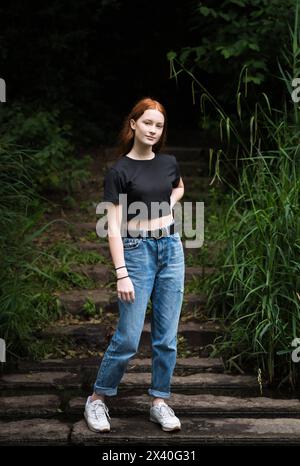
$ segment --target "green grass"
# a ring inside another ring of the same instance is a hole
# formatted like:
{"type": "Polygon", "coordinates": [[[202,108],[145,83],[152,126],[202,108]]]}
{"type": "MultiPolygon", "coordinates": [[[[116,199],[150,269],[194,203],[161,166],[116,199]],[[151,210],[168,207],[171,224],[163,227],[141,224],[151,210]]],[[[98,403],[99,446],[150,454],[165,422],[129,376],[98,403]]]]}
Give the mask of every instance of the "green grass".
{"type": "MultiPolygon", "coordinates": [[[[231,118],[193,75],[188,73],[204,92],[205,101],[211,103],[220,118],[222,148],[213,148],[210,153],[210,170],[214,169],[214,178],[223,180],[229,188],[230,200],[217,209],[215,217],[209,216],[206,237],[223,244],[223,248],[213,260],[218,272],[205,281],[210,315],[223,321],[230,330],[215,341],[211,356],[222,355],[227,367],[242,370],[246,367],[261,375],[262,379],[277,387],[287,386],[294,391],[300,382],[300,365],[292,361],[292,341],[300,335],[300,301],[298,295],[300,288],[300,203],[300,117],[299,106],[291,101],[291,78],[300,75],[300,33],[298,25],[299,9],[297,4],[294,29],[290,28],[291,44],[289,49],[282,46],[280,58],[284,63],[279,65],[283,81],[286,85],[286,94],[274,97],[281,108],[275,105],[265,93],[258,97],[253,109],[248,107],[247,96],[250,92],[246,85],[243,93],[241,89],[242,76],[248,67],[243,67],[236,92],[237,104],[237,118],[231,118]]],[[[208,250],[204,248],[194,261],[209,262],[208,250]]]]}

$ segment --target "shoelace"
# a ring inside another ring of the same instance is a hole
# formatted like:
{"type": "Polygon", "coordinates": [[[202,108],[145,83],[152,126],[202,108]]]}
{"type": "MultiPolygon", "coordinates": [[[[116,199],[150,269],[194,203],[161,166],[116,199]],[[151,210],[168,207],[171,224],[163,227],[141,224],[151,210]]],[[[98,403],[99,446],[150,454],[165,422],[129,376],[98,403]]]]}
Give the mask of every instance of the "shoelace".
{"type": "Polygon", "coordinates": [[[92,403],[92,411],[96,419],[103,417],[103,414],[100,410],[100,416],[99,413],[97,410],[100,406],[104,410],[109,419],[111,419],[109,415],[108,409],[106,405],[102,402],[97,400],[93,402],[92,403]]]}
{"type": "Polygon", "coordinates": [[[161,404],[163,405],[156,406],[158,407],[160,412],[163,417],[167,417],[169,415],[175,416],[175,414],[172,408],[169,406],[165,404],[161,404]]]}

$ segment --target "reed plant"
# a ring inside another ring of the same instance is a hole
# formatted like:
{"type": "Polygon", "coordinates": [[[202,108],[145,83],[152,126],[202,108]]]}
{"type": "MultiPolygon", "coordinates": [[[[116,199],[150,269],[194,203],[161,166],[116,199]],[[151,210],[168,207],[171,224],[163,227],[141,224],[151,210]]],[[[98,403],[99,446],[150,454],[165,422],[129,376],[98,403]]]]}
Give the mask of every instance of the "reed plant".
{"type": "MultiPolygon", "coordinates": [[[[231,199],[229,207],[226,203],[215,227],[215,238],[224,245],[216,260],[217,272],[205,279],[205,287],[208,298],[208,309],[212,318],[218,319],[227,326],[228,332],[217,338],[212,346],[211,356],[222,355],[228,369],[235,369],[241,372],[250,369],[256,371],[272,386],[286,386],[293,391],[299,383],[300,363],[293,359],[294,343],[300,336],[300,179],[300,146],[299,105],[291,100],[292,78],[300,77],[300,53],[299,14],[298,2],[296,2],[294,27],[289,27],[291,43],[282,47],[278,62],[280,79],[282,83],[282,96],[264,92],[251,108],[247,105],[247,96],[251,91],[247,78],[247,66],[242,67],[236,93],[236,117],[229,116],[208,91],[190,71],[183,68],[193,81],[192,89],[201,89],[200,105],[204,112],[207,102],[217,111],[222,145],[218,148],[212,148],[210,154],[210,170],[214,170],[213,183],[216,178],[226,184],[231,199]]],[[[174,57],[170,57],[174,72],[174,57]]]]}

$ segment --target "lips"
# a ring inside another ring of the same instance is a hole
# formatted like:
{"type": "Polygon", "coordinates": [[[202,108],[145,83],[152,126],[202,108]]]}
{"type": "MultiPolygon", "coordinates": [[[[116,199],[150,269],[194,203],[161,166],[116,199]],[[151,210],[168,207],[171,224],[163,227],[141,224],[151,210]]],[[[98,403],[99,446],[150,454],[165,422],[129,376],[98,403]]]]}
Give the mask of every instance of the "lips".
{"type": "Polygon", "coordinates": [[[146,137],[149,139],[154,140],[156,138],[150,137],[146,137]]]}

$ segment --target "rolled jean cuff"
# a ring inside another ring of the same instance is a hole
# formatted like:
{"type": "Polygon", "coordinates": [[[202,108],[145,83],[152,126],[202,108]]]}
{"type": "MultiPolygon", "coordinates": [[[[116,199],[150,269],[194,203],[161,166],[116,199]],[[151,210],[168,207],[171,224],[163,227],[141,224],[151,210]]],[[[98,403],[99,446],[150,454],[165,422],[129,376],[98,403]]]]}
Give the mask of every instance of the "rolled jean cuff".
{"type": "Polygon", "coordinates": [[[94,386],[94,392],[98,395],[102,395],[113,396],[117,395],[117,389],[111,388],[101,388],[94,386]]]}
{"type": "Polygon", "coordinates": [[[151,396],[163,398],[170,398],[171,394],[171,393],[156,391],[158,390],[148,389],[148,394],[151,396]]]}

